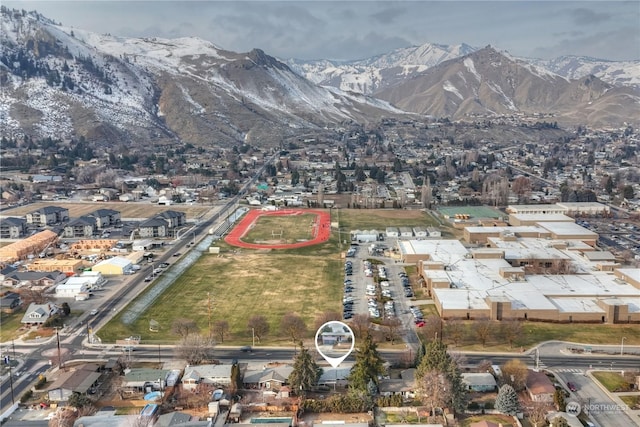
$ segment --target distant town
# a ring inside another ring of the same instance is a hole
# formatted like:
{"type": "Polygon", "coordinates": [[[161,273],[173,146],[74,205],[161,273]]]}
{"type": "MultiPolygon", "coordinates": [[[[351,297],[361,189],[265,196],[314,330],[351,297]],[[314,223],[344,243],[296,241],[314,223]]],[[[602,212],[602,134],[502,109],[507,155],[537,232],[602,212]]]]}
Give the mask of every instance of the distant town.
{"type": "Polygon", "coordinates": [[[448,121],[387,120],[366,126],[351,123],[285,140],[277,148],[240,145],[227,148],[185,144],[117,153],[83,140],[3,138],[0,144],[0,243],[2,386],[2,420],[8,426],[95,427],[114,425],[220,427],[233,424],[294,426],[336,424],[358,427],[409,424],[424,426],[640,426],[640,132],[629,126],[617,129],[560,129],[551,116],[511,116],[448,121]],[[342,355],[355,338],[354,352],[336,365],[323,361],[320,353],[342,355]],[[241,221],[254,210],[251,224],[241,221]]]}

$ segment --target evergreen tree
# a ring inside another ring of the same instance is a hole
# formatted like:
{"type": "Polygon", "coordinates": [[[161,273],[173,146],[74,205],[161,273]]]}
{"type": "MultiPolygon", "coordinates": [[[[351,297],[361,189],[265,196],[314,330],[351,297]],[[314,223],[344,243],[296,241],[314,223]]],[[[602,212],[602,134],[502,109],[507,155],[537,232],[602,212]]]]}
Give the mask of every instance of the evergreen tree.
{"type": "Polygon", "coordinates": [[[450,409],[457,412],[462,412],[466,406],[466,392],[459,369],[458,365],[447,352],[447,346],[439,340],[430,341],[425,347],[424,354],[417,368],[417,378],[421,378],[433,371],[440,372],[451,386],[449,395],[450,397],[450,409]]]}
{"type": "Polygon", "coordinates": [[[351,370],[348,378],[350,389],[368,392],[370,380],[377,386],[378,382],[378,376],[384,372],[383,361],[377,350],[377,346],[373,341],[371,335],[367,333],[362,344],[358,349],[356,353],[356,360],[351,370]]]}
{"type": "Polygon", "coordinates": [[[498,393],[496,398],[495,405],[496,410],[508,415],[516,415],[517,412],[519,412],[519,403],[517,394],[511,385],[506,384],[501,386],[498,393]]]}
{"type": "Polygon", "coordinates": [[[308,350],[303,345],[300,341],[300,351],[294,359],[293,370],[289,377],[289,382],[292,388],[295,393],[304,394],[304,392],[309,390],[316,385],[323,371],[312,357],[308,350]]]}

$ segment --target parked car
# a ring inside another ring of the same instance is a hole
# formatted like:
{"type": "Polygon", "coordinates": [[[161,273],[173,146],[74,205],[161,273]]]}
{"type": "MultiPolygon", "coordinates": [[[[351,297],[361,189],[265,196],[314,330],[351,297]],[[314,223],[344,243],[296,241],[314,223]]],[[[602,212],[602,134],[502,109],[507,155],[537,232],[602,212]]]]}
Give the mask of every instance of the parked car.
{"type": "Polygon", "coordinates": [[[93,316],[97,315],[98,314],[98,310],[96,309],[92,309],[89,314],[93,316]]]}

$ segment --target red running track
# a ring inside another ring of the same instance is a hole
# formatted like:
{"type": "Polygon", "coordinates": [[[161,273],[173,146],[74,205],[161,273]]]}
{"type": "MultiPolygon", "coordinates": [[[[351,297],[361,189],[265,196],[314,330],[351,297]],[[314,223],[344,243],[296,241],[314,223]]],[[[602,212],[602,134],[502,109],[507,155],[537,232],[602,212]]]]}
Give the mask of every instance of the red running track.
{"type": "Polygon", "coordinates": [[[288,209],[273,211],[263,211],[258,209],[254,209],[249,211],[224,239],[227,244],[239,247],[255,249],[288,249],[304,247],[326,242],[330,236],[330,214],[324,211],[316,210],[288,209]],[[260,216],[279,216],[309,214],[316,214],[313,230],[314,236],[311,240],[287,244],[257,244],[244,242],[242,239],[260,216]]]}

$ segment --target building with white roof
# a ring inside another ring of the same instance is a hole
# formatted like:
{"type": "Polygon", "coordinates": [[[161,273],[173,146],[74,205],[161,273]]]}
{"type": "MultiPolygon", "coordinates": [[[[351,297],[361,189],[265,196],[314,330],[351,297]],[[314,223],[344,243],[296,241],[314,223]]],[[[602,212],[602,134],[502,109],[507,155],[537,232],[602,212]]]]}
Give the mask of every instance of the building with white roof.
{"type": "Polygon", "coordinates": [[[569,322],[594,322],[619,323],[640,321],[640,269],[621,268],[606,257],[586,257],[582,254],[596,252],[594,248],[578,240],[566,242],[543,238],[517,238],[510,234],[504,239],[494,237],[487,239],[490,247],[467,249],[457,240],[411,240],[397,243],[404,262],[415,262],[442,318],[485,318],[500,320],[509,318],[569,322]]]}
{"type": "Polygon", "coordinates": [[[92,271],[96,271],[101,273],[103,275],[117,275],[130,274],[132,271],[132,264],[130,260],[126,258],[122,257],[114,257],[102,261],[98,263],[92,267],[92,271]]]}

